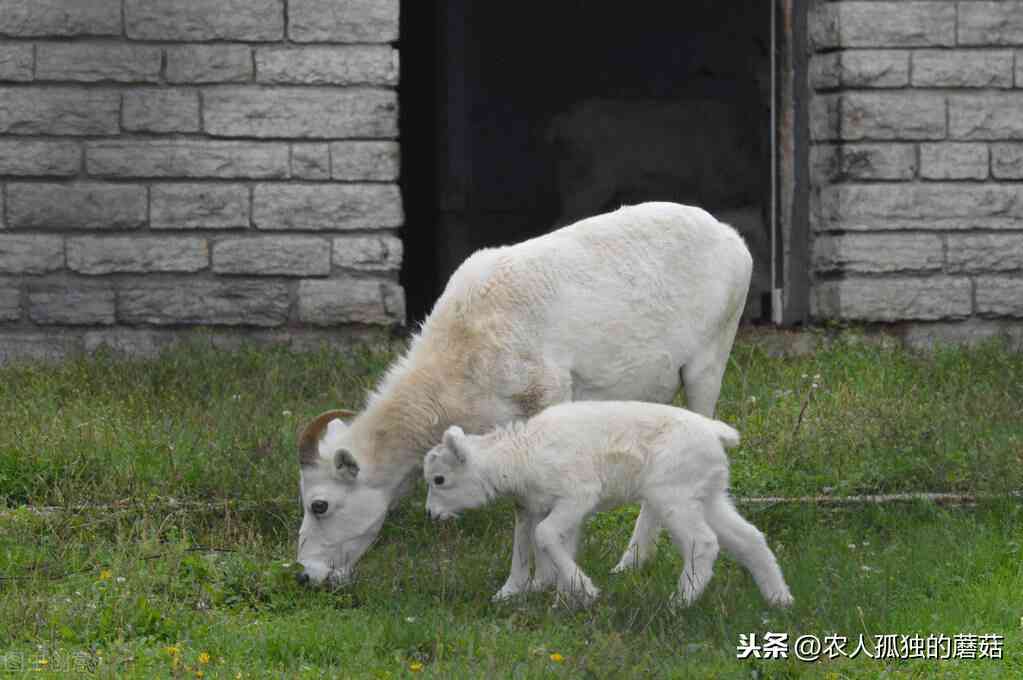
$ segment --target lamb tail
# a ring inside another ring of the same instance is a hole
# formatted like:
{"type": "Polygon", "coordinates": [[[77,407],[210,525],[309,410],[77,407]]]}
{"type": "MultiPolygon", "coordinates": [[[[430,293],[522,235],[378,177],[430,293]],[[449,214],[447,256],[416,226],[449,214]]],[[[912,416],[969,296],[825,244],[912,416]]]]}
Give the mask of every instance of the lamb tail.
{"type": "Polygon", "coordinates": [[[740,436],[739,432],[730,426],[720,421],[714,420],[710,422],[713,431],[725,449],[731,449],[738,445],[740,441],[740,436]]]}

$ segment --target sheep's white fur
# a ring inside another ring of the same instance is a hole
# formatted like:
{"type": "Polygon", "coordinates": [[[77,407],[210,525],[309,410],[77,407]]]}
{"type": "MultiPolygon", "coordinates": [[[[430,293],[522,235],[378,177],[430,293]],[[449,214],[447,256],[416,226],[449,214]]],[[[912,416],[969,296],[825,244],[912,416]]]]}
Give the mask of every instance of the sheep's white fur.
{"type": "Polygon", "coordinates": [[[511,575],[494,599],[503,599],[528,590],[554,585],[561,591],[588,604],[600,593],[574,560],[581,526],[588,514],[640,499],[665,523],[686,563],[672,602],[688,606],[697,599],[710,579],[720,544],[751,571],[764,597],[773,605],[788,606],[793,600],[775,558],[761,533],[737,513],[728,496],[728,461],[723,448],[738,445],[739,435],[732,427],[689,411],[660,404],[606,401],[569,403],[551,407],[522,425],[500,428],[483,436],[469,436],[456,426],[446,431],[443,442],[425,457],[424,474],[429,486],[427,512],[441,520],[505,495],[514,497],[518,505],[511,575]],[[530,577],[529,558],[533,552],[536,576],[530,577]]]}
{"type": "MultiPolygon", "coordinates": [[[[531,416],[553,404],[575,400],[635,400],[669,402],[683,379],[690,408],[711,416],[749,286],[753,261],[740,235],[699,208],[669,203],[646,203],[593,217],[517,245],[478,251],[457,269],[405,356],[392,366],[364,409],[349,425],[336,420],[319,445],[319,459],[301,465],[304,516],[298,558],[312,581],[344,581],[377,534],[390,505],[405,491],[421,466],[423,455],[453,423],[470,432],[486,432],[496,425],[531,416]],[[338,474],[332,461],[342,448],[359,464],[354,477],[350,466],[338,474]],[[327,500],[331,510],[315,517],[309,509],[314,500],[327,500]]],[[[645,560],[651,551],[658,525],[644,510],[620,569],[645,560]]]]}

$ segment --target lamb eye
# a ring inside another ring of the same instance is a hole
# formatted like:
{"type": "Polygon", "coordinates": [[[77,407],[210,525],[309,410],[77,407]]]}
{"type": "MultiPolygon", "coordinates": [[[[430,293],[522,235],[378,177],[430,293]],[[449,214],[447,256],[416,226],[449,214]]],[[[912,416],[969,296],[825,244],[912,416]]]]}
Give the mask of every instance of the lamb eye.
{"type": "Polygon", "coordinates": [[[440,475],[438,475],[433,478],[435,485],[439,486],[443,485],[445,480],[444,476],[440,475]]]}
{"type": "Polygon", "coordinates": [[[314,514],[319,515],[325,513],[328,507],[328,502],[321,500],[315,500],[311,505],[311,509],[314,514]]]}

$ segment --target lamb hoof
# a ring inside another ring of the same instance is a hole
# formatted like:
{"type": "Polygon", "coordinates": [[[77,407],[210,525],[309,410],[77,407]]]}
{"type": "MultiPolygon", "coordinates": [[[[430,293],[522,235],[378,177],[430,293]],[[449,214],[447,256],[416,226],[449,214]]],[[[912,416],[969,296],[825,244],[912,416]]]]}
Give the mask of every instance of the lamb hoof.
{"type": "Polygon", "coordinates": [[[521,587],[513,587],[503,586],[492,598],[492,602],[498,603],[499,602],[503,602],[518,596],[525,592],[525,588],[521,587]]]}
{"type": "Polygon", "coordinates": [[[563,607],[569,609],[589,608],[599,597],[600,593],[599,589],[594,588],[591,590],[556,591],[556,598],[553,607],[563,607]]]}
{"type": "Polygon", "coordinates": [[[552,579],[532,579],[529,583],[526,588],[527,591],[533,593],[546,591],[555,587],[556,585],[556,580],[552,579]]]}
{"type": "Polygon", "coordinates": [[[600,590],[591,584],[587,584],[582,588],[571,592],[571,597],[574,598],[581,607],[588,607],[594,603],[600,596],[600,590]]]}
{"type": "Polygon", "coordinates": [[[766,597],[767,601],[773,606],[781,608],[787,608],[793,605],[795,599],[787,589],[770,594],[766,597]]]}
{"type": "Polygon", "coordinates": [[[675,592],[669,599],[669,607],[673,612],[691,607],[697,598],[690,592],[684,591],[682,592],[675,592]]]}
{"type": "Polygon", "coordinates": [[[637,556],[631,551],[623,555],[619,562],[611,569],[610,574],[622,574],[639,568],[646,560],[645,556],[637,556]]]}

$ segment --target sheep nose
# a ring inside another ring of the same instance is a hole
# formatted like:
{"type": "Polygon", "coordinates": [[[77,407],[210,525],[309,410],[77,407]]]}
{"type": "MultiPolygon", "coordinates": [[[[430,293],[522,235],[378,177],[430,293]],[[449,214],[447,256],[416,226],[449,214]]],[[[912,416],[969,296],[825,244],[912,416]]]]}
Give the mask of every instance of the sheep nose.
{"type": "Polygon", "coordinates": [[[310,576],[304,571],[296,575],[296,579],[299,585],[305,585],[309,582],[310,576]]]}

